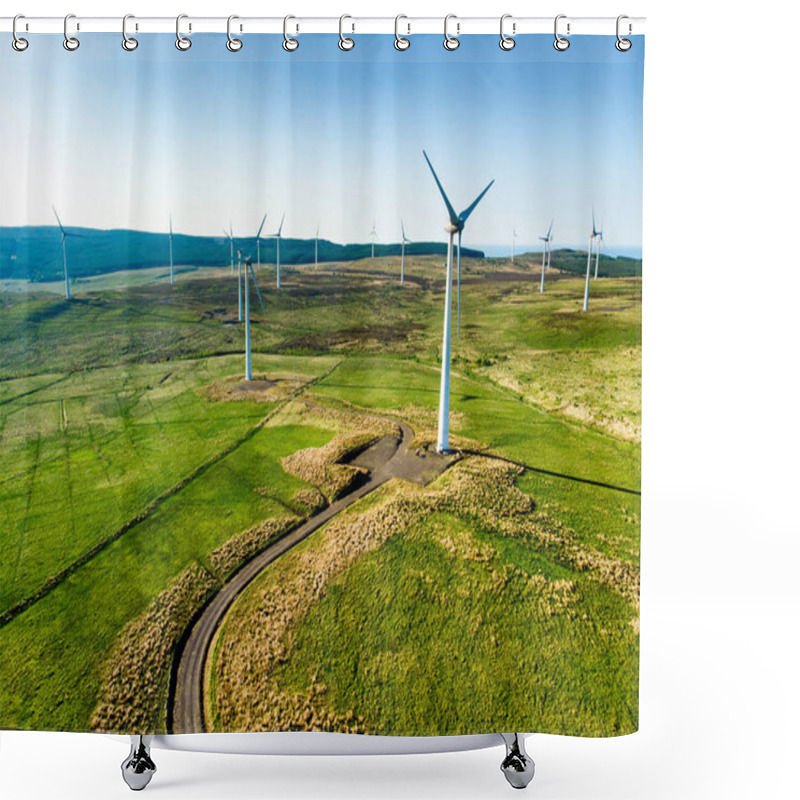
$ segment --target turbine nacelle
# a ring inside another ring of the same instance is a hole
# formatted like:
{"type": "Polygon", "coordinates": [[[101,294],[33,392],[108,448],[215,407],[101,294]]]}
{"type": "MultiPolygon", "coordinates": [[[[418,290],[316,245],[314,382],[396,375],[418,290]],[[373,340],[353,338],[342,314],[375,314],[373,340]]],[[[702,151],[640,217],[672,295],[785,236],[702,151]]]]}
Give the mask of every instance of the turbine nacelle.
{"type": "Polygon", "coordinates": [[[463,230],[464,226],[464,222],[460,220],[455,224],[451,222],[444,226],[444,230],[449,234],[454,234],[459,232],[463,230]]]}

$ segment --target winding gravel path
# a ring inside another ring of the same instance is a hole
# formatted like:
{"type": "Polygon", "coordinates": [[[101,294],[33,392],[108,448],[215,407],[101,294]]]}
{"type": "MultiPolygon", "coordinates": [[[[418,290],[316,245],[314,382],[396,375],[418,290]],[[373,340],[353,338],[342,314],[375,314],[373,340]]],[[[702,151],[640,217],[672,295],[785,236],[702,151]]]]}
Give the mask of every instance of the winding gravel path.
{"type": "Polygon", "coordinates": [[[351,505],[389,480],[396,477],[419,482],[425,482],[446,467],[450,460],[432,455],[421,458],[407,448],[414,438],[414,432],[406,422],[392,420],[401,429],[401,438],[385,437],[372,446],[372,468],[365,483],[311,517],[304,523],[261,552],[235,573],[208,605],[194,624],[179,656],[171,699],[171,733],[196,733],[205,731],[204,700],[204,678],[206,662],[213,638],[227,611],[242,592],[267,566],[351,505]]]}

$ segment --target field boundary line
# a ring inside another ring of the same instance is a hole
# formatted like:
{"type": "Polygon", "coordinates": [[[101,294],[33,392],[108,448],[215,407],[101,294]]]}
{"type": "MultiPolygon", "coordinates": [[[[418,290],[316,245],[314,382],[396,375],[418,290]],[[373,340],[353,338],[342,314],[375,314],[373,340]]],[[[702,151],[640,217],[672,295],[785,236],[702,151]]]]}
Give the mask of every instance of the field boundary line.
{"type": "Polygon", "coordinates": [[[239,438],[204,462],[183,478],[149,503],[137,514],[49,579],[32,594],[18,602],[0,614],[0,630],[6,625],[37,602],[45,597],[60,585],[69,577],[135,526],[145,520],[164,502],[177,493],[248,441],[266,425],[277,413],[309,387],[326,378],[342,363],[343,359],[338,361],[326,372],[294,389],[288,396],[239,438]]]}

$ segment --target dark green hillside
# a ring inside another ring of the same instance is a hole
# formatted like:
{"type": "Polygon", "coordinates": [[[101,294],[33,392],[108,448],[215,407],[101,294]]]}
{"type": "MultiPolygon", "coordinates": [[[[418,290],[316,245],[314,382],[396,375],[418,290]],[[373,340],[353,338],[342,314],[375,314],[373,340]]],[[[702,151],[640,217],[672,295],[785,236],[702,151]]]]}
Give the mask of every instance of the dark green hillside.
{"type": "MultiPolygon", "coordinates": [[[[114,271],[158,267],[169,263],[169,234],[127,230],[104,230],[68,227],[67,258],[71,278],[87,277],[114,271]]],[[[63,274],[60,230],[55,226],[0,227],[0,279],[25,279],[37,282],[60,280],[63,274]]],[[[228,240],[223,235],[210,237],[173,234],[173,258],[176,266],[215,267],[230,263],[230,248],[228,240]]],[[[369,257],[371,253],[370,243],[340,244],[320,238],[318,252],[319,262],[348,261],[369,257]]],[[[314,240],[283,238],[281,248],[281,264],[314,263],[314,240]]],[[[446,255],[445,243],[417,242],[406,246],[406,255],[446,255]]],[[[261,263],[275,262],[276,244],[274,239],[261,239],[261,263]]],[[[400,255],[400,244],[375,244],[375,257],[400,255]]],[[[255,238],[235,239],[243,255],[255,254],[255,238]]],[[[483,258],[481,251],[463,248],[464,257],[483,258]]]]}

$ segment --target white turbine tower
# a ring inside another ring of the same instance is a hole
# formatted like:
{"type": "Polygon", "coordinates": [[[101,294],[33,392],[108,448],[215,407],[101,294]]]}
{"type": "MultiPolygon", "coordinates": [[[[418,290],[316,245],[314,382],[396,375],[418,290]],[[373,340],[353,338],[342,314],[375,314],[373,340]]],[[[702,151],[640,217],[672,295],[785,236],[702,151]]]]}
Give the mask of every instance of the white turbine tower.
{"type": "Polygon", "coordinates": [[[595,232],[596,245],[594,277],[595,281],[598,277],[599,258],[600,245],[603,240],[603,232],[602,230],[603,226],[601,222],[601,226],[600,230],[595,232]]]}
{"type": "Polygon", "coordinates": [[[540,288],[540,292],[544,292],[545,272],[550,264],[550,244],[552,240],[552,236],[553,220],[551,219],[550,227],[545,237],[538,237],[543,242],[542,265],[540,288]]]}
{"type": "Polygon", "coordinates": [[[319,230],[319,223],[318,223],[315,235],[315,269],[318,265],[318,252],[319,230]]]}
{"type": "Polygon", "coordinates": [[[276,257],[277,277],[276,281],[278,290],[281,288],[280,267],[280,244],[283,226],[285,218],[285,213],[284,213],[279,227],[277,232],[271,235],[276,239],[276,257]]]}
{"type": "Polygon", "coordinates": [[[266,213],[263,218],[255,238],[256,242],[257,256],[257,265],[260,271],[261,264],[260,263],[260,239],[261,233],[267,217],[266,213]]]}
{"type": "Polygon", "coordinates": [[[370,234],[372,243],[371,246],[371,258],[374,259],[374,251],[375,239],[377,235],[375,228],[375,222],[373,219],[373,224],[372,229],[370,234]]]}
{"type": "Polygon", "coordinates": [[[515,240],[518,235],[514,227],[512,230],[511,255],[511,262],[513,265],[515,253],[515,240]]]}
{"type": "Polygon", "coordinates": [[[172,226],[171,213],[169,219],[169,242],[170,264],[170,284],[174,286],[174,273],[173,250],[173,230],[172,226]]]}
{"type": "Polygon", "coordinates": [[[583,312],[588,311],[589,299],[589,289],[591,273],[591,266],[594,241],[598,233],[596,229],[595,220],[594,207],[592,213],[592,231],[589,240],[589,250],[587,260],[587,267],[585,283],[585,287],[583,307],[583,312]]]}
{"type": "Polygon", "coordinates": [[[238,279],[238,321],[242,322],[242,310],[243,306],[242,301],[242,265],[241,250],[237,248],[238,279]]]}
{"type": "Polygon", "coordinates": [[[265,311],[256,279],[255,273],[253,269],[251,256],[248,255],[245,264],[245,273],[244,277],[245,293],[244,305],[245,307],[245,331],[246,369],[245,380],[252,381],[251,337],[250,328],[249,295],[249,286],[248,269],[253,281],[263,314],[265,311]]]}
{"type": "Polygon", "coordinates": [[[401,245],[401,286],[404,285],[404,267],[405,247],[406,243],[411,243],[412,240],[408,239],[406,236],[402,219],[401,220],[401,232],[402,236],[401,245]]]}
{"type": "Polygon", "coordinates": [[[493,179],[467,208],[459,214],[456,213],[445,192],[424,149],[423,154],[430,169],[446,206],[450,221],[444,230],[449,234],[446,279],[440,394],[437,442],[437,451],[441,453],[449,451],[449,411],[450,365],[451,311],[452,278],[454,235],[458,233],[460,246],[461,234],[468,218],[494,182],[493,179]]]}
{"type": "Polygon", "coordinates": [[[61,244],[63,263],[65,290],[65,298],[69,300],[71,296],[69,285],[69,280],[66,250],[66,240],[69,235],[78,238],[85,238],[80,234],[72,233],[68,233],[61,223],[60,219],[54,207],[52,208],[57,221],[61,234],[61,244]]]}

